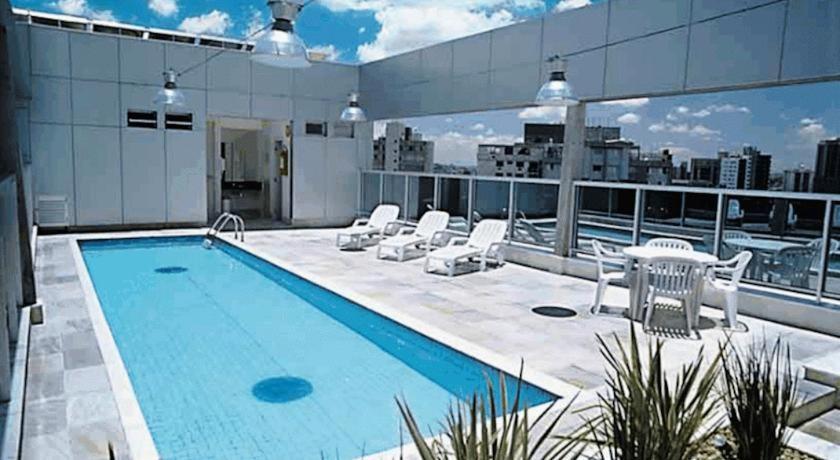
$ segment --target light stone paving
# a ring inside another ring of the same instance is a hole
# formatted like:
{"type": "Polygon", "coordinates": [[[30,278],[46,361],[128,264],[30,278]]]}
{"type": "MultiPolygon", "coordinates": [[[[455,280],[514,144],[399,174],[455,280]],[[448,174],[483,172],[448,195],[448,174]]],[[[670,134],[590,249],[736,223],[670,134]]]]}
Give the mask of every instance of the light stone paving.
{"type": "MultiPolygon", "coordinates": [[[[335,230],[278,230],[247,233],[247,245],[285,265],[310,272],[345,290],[396,308],[399,312],[510,359],[522,359],[532,368],[583,390],[601,389],[605,373],[595,334],[628,339],[631,323],[621,315],[629,299],[626,289],[610,288],[605,299],[610,313],[596,317],[588,313],[595,283],[510,264],[483,273],[468,272],[452,278],[422,272],[422,257],[401,263],[375,259],[375,247],[359,251],[340,251],[334,247],[335,230]],[[578,313],[572,318],[548,318],[531,312],[536,306],[565,306],[578,313]]],[[[71,250],[72,236],[39,237],[36,275],[47,318],[46,324],[32,327],[22,447],[24,459],[107,458],[107,443],[113,444],[121,458],[128,458],[125,432],[88,312],[71,250]]],[[[675,369],[694,357],[701,347],[711,356],[726,333],[719,326],[723,312],[704,308],[699,340],[683,335],[680,314],[664,312],[654,319],[666,344],[665,356],[668,369],[675,369]]],[[[741,316],[743,332],[732,333],[733,342],[745,344],[757,338],[783,336],[790,345],[795,364],[840,350],[840,339],[741,316]]]]}

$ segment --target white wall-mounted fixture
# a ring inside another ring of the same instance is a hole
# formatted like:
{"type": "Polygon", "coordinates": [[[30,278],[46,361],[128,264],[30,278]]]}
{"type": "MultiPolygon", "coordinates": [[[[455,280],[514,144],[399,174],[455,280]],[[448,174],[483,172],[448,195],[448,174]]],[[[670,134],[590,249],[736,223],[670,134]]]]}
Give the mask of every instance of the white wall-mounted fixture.
{"type": "Polygon", "coordinates": [[[572,106],[576,105],[580,102],[575,96],[571,86],[566,79],[566,72],[567,60],[556,55],[550,57],[546,60],[551,70],[549,80],[540,89],[535,100],[536,104],[546,106],[572,106]]]}
{"type": "Polygon", "coordinates": [[[351,92],[348,96],[348,104],[341,113],[340,118],[342,121],[351,122],[363,122],[367,121],[366,114],[360,106],[358,101],[360,95],[356,92],[351,92]]]}

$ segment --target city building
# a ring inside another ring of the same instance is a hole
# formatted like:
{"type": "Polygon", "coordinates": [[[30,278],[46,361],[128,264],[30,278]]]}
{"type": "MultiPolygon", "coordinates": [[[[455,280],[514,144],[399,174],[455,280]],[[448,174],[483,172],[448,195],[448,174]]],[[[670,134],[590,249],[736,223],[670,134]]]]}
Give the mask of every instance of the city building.
{"type": "MultiPolygon", "coordinates": [[[[477,155],[477,175],[507,177],[559,178],[561,169],[563,141],[565,126],[561,124],[537,124],[525,123],[523,141],[512,145],[486,144],[479,145],[477,155]]],[[[584,158],[584,177],[589,180],[606,181],[628,181],[630,174],[630,159],[638,153],[638,146],[631,142],[622,140],[619,127],[610,127],[594,126],[586,128],[586,154],[584,158]]]]}
{"type": "Polygon", "coordinates": [[[718,183],[719,187],[730,189],[744,189],[765,190],[769,189],[771,163],[772,157],[761,153],[758,149],[752,146],[745,146],[740,154],[724,151],[717,152],[720,163],[720,176],[718,183]]]}
{"type": "Polygon", "coordinates": [[[637,183],[641,183],[655,185],[667,185],[671,184],[674,173],[673,157],[668,149],[664,149],[660,152],[651,152],[639,154],[630,160],[630,181],[637,183]]]}
{"type": "Polygon", "coordinates": [[[814,176],[814,171],[807,168],[803,165],[801,165],[796,169],[788,169],[783,172],[783,190],[793,192],[810,192],[813,190],[814,176]]]}
{"type": "Polygon", "coordinates": [[[815,169],[814,174],[814,191],[820,193],[840,193],[840,138],[822,140],[818,145],[815,169]]]}
{"type": "Polygon", "coordinates": [[[388,171],[432,172],[434,165],[434,143],[430,141],[424,141],[421,134],[399,122],[387,122],[384,136],[374,140],[373,145],[373,168],[388,171]]]}
{"type": "Polygon", "coordinates": [[[734,189],[744,189],[746,184],[747,168],[747,159],[739,155],[733,155],[725,151],[720,151],[718,154],[720,168],[718,184],[721,188],[734,189]]]}
{"type": "Polygon", "coordinates": [[[690,181],[691,185],[705,187],[717,187],[720,179],[721,161],[717,158],[691,158],[690,181]]]}

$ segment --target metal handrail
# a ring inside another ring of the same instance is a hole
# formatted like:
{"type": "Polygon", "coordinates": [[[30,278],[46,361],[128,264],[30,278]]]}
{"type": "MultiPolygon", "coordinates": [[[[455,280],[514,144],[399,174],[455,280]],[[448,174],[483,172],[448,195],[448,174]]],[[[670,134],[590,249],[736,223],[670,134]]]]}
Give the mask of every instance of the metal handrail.
{"type": "Polygon", "coordinates": [[[244,221],[240,216],[227,212],[225,212],[218,217],[208,231],[205,236],[208,239],[216,237],[231,221],[233,224],[234,238],[244,242],[245,226],[244,221]]]}

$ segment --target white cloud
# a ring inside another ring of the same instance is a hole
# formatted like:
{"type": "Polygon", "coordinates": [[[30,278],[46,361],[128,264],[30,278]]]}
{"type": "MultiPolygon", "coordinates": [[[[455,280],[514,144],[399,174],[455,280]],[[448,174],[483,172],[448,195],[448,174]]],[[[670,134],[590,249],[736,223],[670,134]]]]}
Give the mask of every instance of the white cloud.
{"type": "Polygon", "coordinates": [[[361,34],[367,31],[366,27],[361,27],[358,29],[358,33],[361,34]]]}
{"type": "Polygon", "coordinates": [[[612,105],[619,106],[627,108],[638,108],[646,105],[650,102],[650,98],[636,98],[632,99],[617,100],[603,102],[600,104],[607,105],[612,105]]]}
{"type": "Polygon", "coordinates": [[[267,25],[267,23],[264,19],[263,15],[262,10],[252,7],[251,6],[250,17],[247,28],[245,33],[247,37],[253,36],[264,29],[267,25]]]}
{"type": "Polygon", "coordinates": [[[648,128],[648,130],[654,133],[661,133],[663,132],[679,134],[688,134],[692,136],[702,137],[706,139],[710,139],[718,137],[721,133],[720,131],[712,129],[700,124],[693,126],[686,123],[679,123],[660,122],[652,124],[648,128]]]}
{"type": "Polygon", "coordinates": [[[703,125],[696,125],[688,132],[692,135],[699,136],[707,138],[719,136],[722,133],[718,130],[711,129],[703,125]]]}
{"type": "Polygon", "coordinates": [[[475,123],[470,129],[474,131],[484,131],[486,127],[483,123],[475,123]]]}
{"type": "Polygon", "coordinates": [[[523,110],[518,113],[518,118],[524,120],[562,121],[565,121],[566,113],[566,107],[542,106],[537,106],[535,107],[529,107],[523,110]]]}
{"type": "Polygon", "coordinates": [[[217,10],[213,10],[207,14],[185,18],[181,23],[178,28],[183,31],[200,34],[223,35],[232,25],[231,17],[228,13],[217,10]]]}
{"type": "Polygon", "coordinates": [[[684,106],[677,106],[674,110],[677,114],[681,114],[682,115],[689,113],[690,109],[688,107],[684,106]]]}
{"type": "Polygon", "coordinates": [[[158,15],[164,17],[171,17],[177,14],[179,10],[179,7],[176,0],[149,0],[148,5],[149,9],[150,9],[158,15]]]}
{"type": "Polygon", "coordinates": [[[452,131],[439,135],[427,135],[423,137],[435,142],[435,163],[449,163],[463,165],[475,165],[478,146],[480,144],[498,144],[511,145],[517,142],[521,142],[522,138],[513,135],[499,134],[480,134],[470,135],[452,131]]]}
{"type": "Polygon", "coordinates": [[[722,105],[710,105],[707,109],[712,111],[716,113],[743,113],[748,114],[752,112],[749,108],[742,106],[736,106],[732,104],[724,104],[722,105]]]}
{"type": "Polygon", "coordinates": [[[637,124],[640,122],[641,118],[639,115],[631,112],[622,115],[617,118],[618,123],[625,124],[637,124]]]}
{"type": "Polygon", "coordinates": [[[821,120],[812,118],[803,118],[800,122],[798,133],[803,142],[807,144],[814,144],[825,138],[828,134],[826,129],[821,120]]]}
{"type": "Polygon", "coordinates": [[[329,44],[331,45],[322,45],[310,47],[309,46],[308,51],[325,55],[325,60],[330,61],[334,61],[338,59],[342,51],[336,49],[335,45],[329,44]]]}
{"type": "Polygon", "coordinates": [[[57,0],[49,4],[49,6],[65,14],[87,17],[95,20],[112,21],[116,21],[116,18],[111,10],[98,10],[90,8],[86,0],[57,0]]]}
{"type": "Polygon", "coordinates": [[[591,4],[591,0],[560,0],[553,10],[555,12],[561,12],[573,9],[575,9],[587,6],[591,4]]]}
{"type": "Polygon", "coordinates": [[[693,113],[692,112],[692,116],[699,118],[704,118],[712,114],[711,113],[708,109],[702,109],[698,111],[693,113]]]}
{"type": "Polygon", "coordinates": [[[512,23],[514,19],[513,14],[507,10],[486,11],[442,4],[441,5],[389,6],[375,12],[375,19],[382,25],[374,40],[359,46],[357,52],[359,59],[364,62],[376,60],[436,43],[477,33],[512,23]]]}
{"type": "Polygon", "coordinates": [[[820,119],[810,118],[803,118],[800,122],[800,124],[805,125],[809,125],[819,123],[822,121],[820,119]]]}

